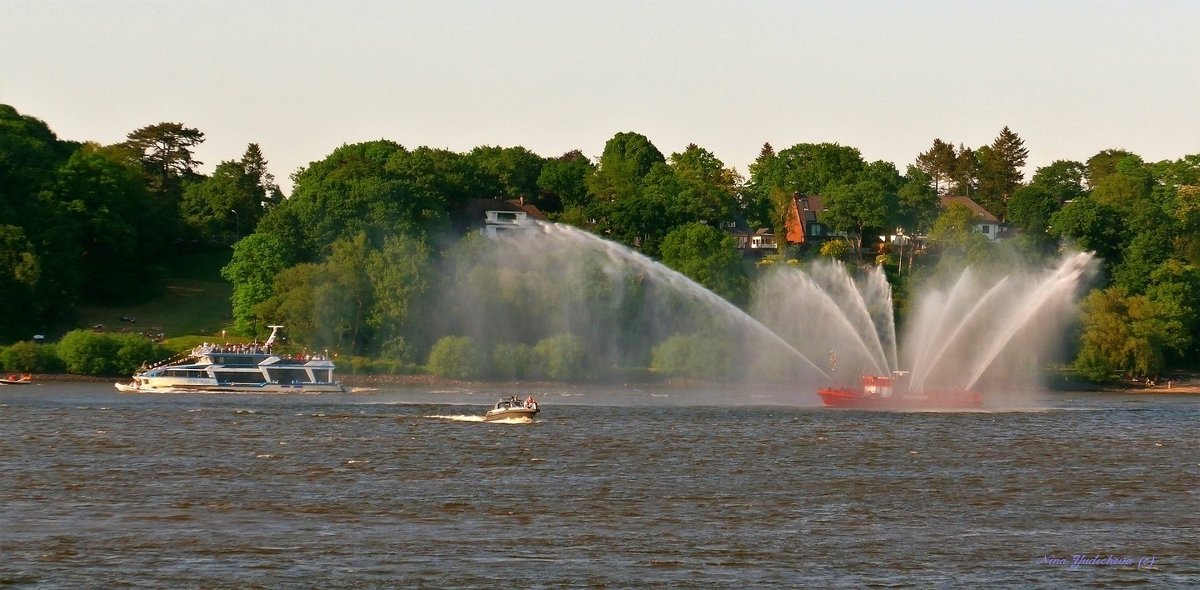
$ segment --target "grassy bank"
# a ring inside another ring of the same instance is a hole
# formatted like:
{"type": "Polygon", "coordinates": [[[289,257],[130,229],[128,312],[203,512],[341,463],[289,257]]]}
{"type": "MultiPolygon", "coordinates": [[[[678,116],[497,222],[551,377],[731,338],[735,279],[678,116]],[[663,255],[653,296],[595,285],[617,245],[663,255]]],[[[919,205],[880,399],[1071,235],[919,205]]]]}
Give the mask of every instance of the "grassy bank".
{"type": "Polygon", "coordinates": [[[103,326],[108,331],[126,330],[134,332],[161,333],[169,336],[188,335],[215,335],[232,323],[230,304],[232,286],[220,276],[220,269],[229,262],[232,252],[229,248],[183,255],[176,260],[169,269],[164,291],[161,295],[136,304],[109,306],[86,306],[79,309],[79,327],[103,326]],[[132,322],[121,320],[130,317],[132,322]]]}

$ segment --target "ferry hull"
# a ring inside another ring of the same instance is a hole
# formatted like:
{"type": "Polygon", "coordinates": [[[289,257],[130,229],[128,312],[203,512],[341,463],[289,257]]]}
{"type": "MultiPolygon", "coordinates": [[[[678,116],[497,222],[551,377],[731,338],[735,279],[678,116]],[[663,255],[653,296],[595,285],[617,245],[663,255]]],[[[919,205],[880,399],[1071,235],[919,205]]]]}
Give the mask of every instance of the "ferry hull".
{"type": "Polygon", "coordinates": [[[135,393],[213,393],[236,394],[305,394],[328,393],[345,393],[345,387],[339,383],[335,384],[278,384],[244,385],[239,384],[221,385],[206,385],[180,384],[159,386],[146,384],[134,384],[117,382],[115,386],[120,392],[135,393]]]}

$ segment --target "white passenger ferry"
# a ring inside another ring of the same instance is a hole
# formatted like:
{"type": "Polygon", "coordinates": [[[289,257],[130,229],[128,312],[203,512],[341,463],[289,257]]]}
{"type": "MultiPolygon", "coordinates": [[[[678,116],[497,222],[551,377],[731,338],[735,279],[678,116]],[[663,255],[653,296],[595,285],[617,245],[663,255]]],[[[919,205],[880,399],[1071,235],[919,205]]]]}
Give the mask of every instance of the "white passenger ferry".
{"type": "Polygon", "coordinates": [[[324,355],[302,355],[296,356],[276,354],[272,349],[282,326],[271,326],[272,334],[264,344],[219,345],[204,343],[179,356],[135,373],[130,382],[115,383],[117,389],[124,392],[178,393],[183,392],[226,393],[327,393],[345,392],[345,387],[333,377],[335,364],[324,355]]]}

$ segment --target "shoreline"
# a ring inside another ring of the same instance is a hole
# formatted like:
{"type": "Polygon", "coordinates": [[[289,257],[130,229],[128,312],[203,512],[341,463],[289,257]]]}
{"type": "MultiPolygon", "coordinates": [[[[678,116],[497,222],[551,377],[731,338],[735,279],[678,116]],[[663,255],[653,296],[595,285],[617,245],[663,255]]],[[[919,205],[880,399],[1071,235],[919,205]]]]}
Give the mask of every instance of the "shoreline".
{"type": "MultiPolygon", "coordinates": [[[[441,378],[430,375],[399,375],[373,374],[369,375],[346,375],[341,377],[341,383],[351,387],[441,387],[472,388],[490,387],[505,388],[578,388],[598,385],[593,383],[576,383],[541,381],[508,381],[462,380],[441,378]]],[[[1176,381],[1171,379],[1152,386],[1131,383],[1096,385],[1094,391],[1108,393],[1141,394],[1200,395],[1200,378],[1192,377],[1176,381]]],[[[607,387],[687,389],[702,387],[731,386],[740,384],[707,383],[690,380],[665,380],[663,381],[601,384],[607,387]]],[[[127,380],[119,377],[106,377],[61,373],[32,374],[33,382],[117,382],[127,380]]]]}

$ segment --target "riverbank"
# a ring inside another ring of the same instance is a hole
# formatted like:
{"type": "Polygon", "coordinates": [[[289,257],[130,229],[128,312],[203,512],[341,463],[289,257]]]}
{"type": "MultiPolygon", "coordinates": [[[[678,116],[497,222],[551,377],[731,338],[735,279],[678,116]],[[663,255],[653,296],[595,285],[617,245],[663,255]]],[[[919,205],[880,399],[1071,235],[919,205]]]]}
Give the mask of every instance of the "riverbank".
{"type": "Polygon", "coordinates": [[[1125,393],[1156,394],[1200,394],[1200,379],[1191,378],[1182,380],[1164,380],[1152,385],[1137,383],[1131,383],[1119,386],[1107,387],[1101,390],[1106,391],[1125,393]]]}
{"type": "MultiPolygon", "coordinates": [[[[340,380],[348,387],[366,389],[385,388],[428,388],[473,389],[497,387],[502,388],[537,389],[554,388],[575,388],[587,386],[583,384],[542,381],[507,381],[459,380],[438,377],[426,374],[410,375],[375,374],[352,374],[339,376],[340,380]]],[[[1200,395],[1200,375],[1188,375],[1178,379],[1164,379],[1153,385],[1129,382],[1105,386],[1097,386],[1095,390],[1113,393],[1200,395]]],[[[687,389],[710,387],[731,384],[715,384],[690,380],[673,379],[660,381],[608,384],[612,387],[687,389]]],[[[108,382],[123,381],[119,378],[57,373],[32,375],[32,382],[108,382]]]]}

